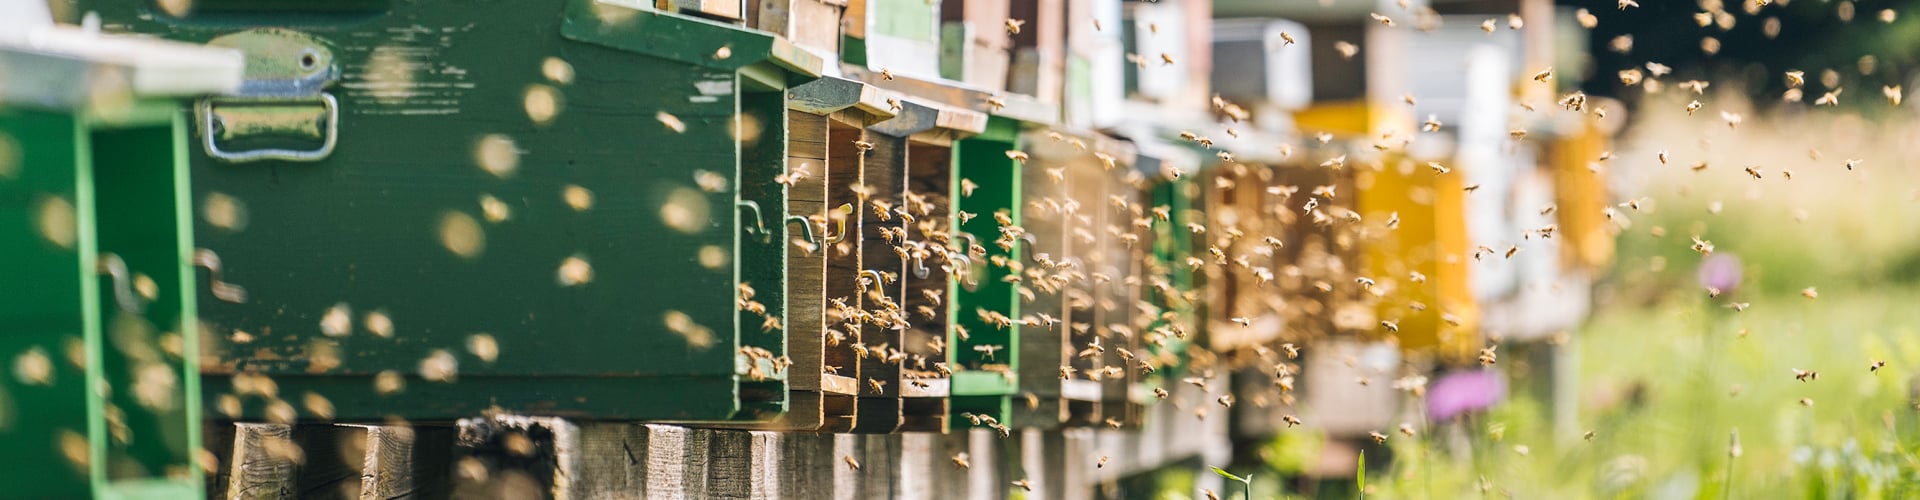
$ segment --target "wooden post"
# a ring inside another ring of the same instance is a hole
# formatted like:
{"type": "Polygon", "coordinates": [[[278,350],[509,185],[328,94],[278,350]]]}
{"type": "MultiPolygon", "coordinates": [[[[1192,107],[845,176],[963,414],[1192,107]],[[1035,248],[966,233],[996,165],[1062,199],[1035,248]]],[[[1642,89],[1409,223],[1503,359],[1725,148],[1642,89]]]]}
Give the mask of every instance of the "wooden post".
{"type": "Polygon", "coordinates": [[[243,422],[234,424],[230,479],[226,490],[228,499],[240,500],[293,498],[295,494],[295,479],[303,453],[293,443],[291,425],[243,422]]]}

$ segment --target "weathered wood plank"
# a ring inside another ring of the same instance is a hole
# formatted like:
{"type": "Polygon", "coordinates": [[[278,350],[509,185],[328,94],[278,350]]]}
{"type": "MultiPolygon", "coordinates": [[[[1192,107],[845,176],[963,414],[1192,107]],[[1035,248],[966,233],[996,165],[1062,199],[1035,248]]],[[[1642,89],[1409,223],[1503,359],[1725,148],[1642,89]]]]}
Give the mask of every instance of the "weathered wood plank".
{"type": "Polygon", "coordinates": [[[244,422],[234,424],[230,480],[226,489],[228,498],[234,500],[294,498],[296,489],[296,478],[302,453],[292,440],[292,429],[291,425],[244,422]]]}
{"type": "Polygon", "coordinates": [[[453,449],[453,427],[415,427],[404,425],[365,425],[365,450],[360,479],[359,499],[364,500],[443,498],[449,494],[451,464],[447,460],[453,449]]]}

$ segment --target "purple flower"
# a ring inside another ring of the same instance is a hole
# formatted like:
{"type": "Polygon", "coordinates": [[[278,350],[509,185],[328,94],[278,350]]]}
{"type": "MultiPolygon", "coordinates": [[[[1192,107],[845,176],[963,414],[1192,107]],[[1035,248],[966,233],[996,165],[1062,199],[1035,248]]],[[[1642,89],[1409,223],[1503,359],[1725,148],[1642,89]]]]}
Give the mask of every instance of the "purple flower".
{"type": "Polygon", "coordinates": [[[1444,375],[1429,387],[1427,401],[1429,416],[1435,422],[1448,420],[1465,413],[1487,409],[1503,400],[1506,392],[1505,382],[1500,373],[1492,370],[1472,370],[1444,375]]]}
{"type": "Polygon", "coordinates": [[[1724,293],[1729,293],[1741,284],[1743,271],[1743,267],[1738,257],[1727,253],[1714,253],[1705,257],[1700,264],[1696,274],[1701,286],[1724,293]]]}

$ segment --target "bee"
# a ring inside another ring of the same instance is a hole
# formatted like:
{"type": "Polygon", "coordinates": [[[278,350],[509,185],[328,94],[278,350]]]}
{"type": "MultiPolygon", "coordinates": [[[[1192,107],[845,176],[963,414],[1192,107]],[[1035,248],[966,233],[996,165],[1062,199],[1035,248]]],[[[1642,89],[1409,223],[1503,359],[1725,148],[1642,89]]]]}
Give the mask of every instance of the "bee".
{"type": "Polygon", "coordinates": [[[1413,437],[1417,434],[1414,428],[1410,423],[1403,422],[1398,428],[1399,432],[1408,437],[1413,437]]]}
{"type": "Polygon", "coordinates": [[[1743,312],[1747,309],[1750,308],[1751,304],[1744,302],[1736,302],[1728,305],[1728,307],[1732,309],[1736,312],[1743,312]]]}
{"type": "Polygon", "coordinates": [[[1163,388],[1156,387],[1153,390],[1155,397],[1162,400],[1167,399],[1169,395],[1168,391],[1163,388]]]}
{"type": "Polygon", "coordinates": [[[1343,59],[1350,60],[1358,53],[1359,47],[1352,43],[1345,41],[1336,41],[1334,47],[1336,51],[1340,54],[1343,59]]]}
{"type": "Polygon", "coordinates": [[[1220,500],[1219,496],[1215,492],[1210,489],[1203,489],[1204,496],[1209,500],[1220,500]]]}
{"type": "Polygon", "coordinates": [[[1400,218],[1398,212],[1390,212],[1389,219],[1386,224],[1387,229],[1396,229],[1400,224],[1400,218]]]}
{"type": "Polygon", "coordinates": [[[1810,380],[1817,380],[1819,374],[1815,371],[1811,371],[1794,368],[1792,371],[1796,380],[1802,382],[1806,382],[1810,380]]]}
{"type": "MultiPolygon", "coordinates": [[[[1101,455],[1096,462],[1096,468],[1103,468],[1109,462],[1109,457],[1105,455],[1101,455]]],[[[1111,421],[1114,419],[1108,419],[1111,421]]],[[[1116,420],[1114,423],[1118,423],[1116,420]]]]}
{"type": "Polygon", "coordinates": [[[1785,82],[1788,89],[1799,88],[1804,85],[1804,72],[1799,70],[1785,71],[1785,82]]]}
{"type": "Polygon", "coordinates": [[[1451,169],[1443,165],[1436,161],[1429,161],[1427,165],[1436,175],[1450,173],[1451,169]]]}
{"type": "Polygon", "coordinates": [[[1625,10],[1630,7],[1635,8],[1640,7],[1639,3],[1634,0],[1617,0],[1618,10],[1625,10]]]}
{"type": "Polygon", "coordinates": [[[1663,165],[1668,164],[1669,159],[1669,155],[1667,151],[1663,150],[1657,153],[1657,158],[1659,162],[1663,165]]]}
{"type": "Polygon", "coordinates": [[[1491,34],[1496,30],[1496,19],[1490,18],[1482,22],[1479,26],[1482,31],[1491,34]]]}
{"type": "Polygon", "coordinates": [[[1891,106],[1899,106],[1902,100],[1903,94],[1901,86],[1883,86],[1883,95],[1888,101],[1891,106]]]}
{"type": "Polygon", "coordinates": [[[1282,416],[1282,420],[1286,423],[1288,427],[1294,427],[1302,424],[1303,422],[1298,418],[1294,415],[1289,414],[1282,416]]]}
{"type": "Polygon", "coordinates": [[[1691,165],[1690,169],[1697,172],[1706,169],[1710,165],[1705,161],[1699,161],[1691,165]]]}
{"type": "Polygon", "coordinates": [[[1871,373],[1877,373],[1877,371],[1885,366],[1885,362],[1878,360],[1873,360],[1869,367],[1871,373]]]}
{"type": "Polygon", "coordinates": [[[1369,436],[1378,444],[1383,444],[1387,440],[1388,436],[1379,432],[1375,431],[1370,431],[1369,436]]]}
{"type": "Polygon", "coordinates": [[[1591,441],[1595,436],[1595,431],[1588,430],[1583,434],[1583,439],[1587,441],[1591,441]]]}
{"type": "Polygon", "coordinates": [[[1811,407],[1814,405],[1814,401],[1810,398],[1802,398],[1798,401],[1802,406],[1811,407]]]}
{"type": "Polygon", "coordinates": [[[950,457],[951,462],[959,469],[970,469],[971,464],[970,463],[969,454],[965,452],[961,452],[950,457]]]}
{"type": "Polygon", "coordinates": [[[1847,170],[1852,171],[1863,162],[1863,160],[1855,159],[1850,159],[1845,161],[1845,166],[1847,170]]]}
{"type": "Polygon", "coordinates": [[[1827,92],[1815,101],[1815,106],[1824,106],[1835,107],[1838,103],[1838,97],[1844,89],[1837,88],[1832,91],[1827,92]]]}
{"type": "Polygon", "coordinates": [[[1550,66],[1536,73],[1532,76],[1533,80],[1544,83],[1550,81],[1554,76],[1554,68],[1550,66]]]}
{"type": "Polygon", "coordinates": [[[1442,123],[1437,119],[1437,115],[1430,114],[1422,124],[1422,130],[1426,132],[1438,132],[1442,127],[1442,123]]]}
{"type": "Polygon", "coordinates": [[[849,455],[843,455],[843,460],[851,471],[859,471],[861,467],[860,463],[853,457],[849,455]]]}
{"type": "Polygon", "coordinates": [[[1032,492],[1032,485],[1030,481],[1026,479],[1022,479],[1014,481],[1010,482],[1013,486],[1017,486],[1028,492],[1032,492]]]}
{"type": "Polygon", "coordinates": [[[1282,31],[1279,36],[1284,40],[1284,45],[1292,45],[1297,43],[1295,38],[1289,33],[1282,31]]]}
{"type": "Polygon", "coordinates": [[[1230,393],[1217,398],[1216,402],[1224,408],[1230,409],[1234,403],[1234,398],[1230,393]]]}
{"type": "Polygon", "coordinates": [[[979,186],[978,184],[968,179],[963,178],[961,181],[962,195],[964,197],[970,197],[971,195],[979,186]]]}
{"type": "Polygon", "coordinates": [[[1481,350],[1477,360],[1484,366],[1492,366],[1497,360],[1496,348],[1499,346],[1495,345],[1481,350]]]}
{"type": "Polygon", "coordinates": [[[1686,105],[1686,110],[1689,116],[1691,116],[1698,110],[1703,106],[1698,100],[1694,100],[1686,105]]]}
{"type": "Polygon", "coordinates": [[[1004,26],[1009,34],[1016,35],[1020,33],[1022,28],[1027,21],[1023,20],[1008,18],[1010,19],[1005,20],[1004,26]]]}
{"type": "Polygon", "coordinates": [[[989,96],[985,98],[986,103],[994,110],[997,111],[1006,107],[1006,104],[1003,98],[989,96]]]}
{"type": "Polygon", "coordinates": [[[1387,16],[1377,13],[1370,13],[1370,18],[1384,26],[1390,27],[1394,26],[1394,21],[1387,16]]]}
{"type": "Polygon", "coordinates": [[[1283,352],[1288,359],[1297,359],[1300,354],[1300,349],[1295,344],[1289,343],[1285,343],[1281,346],[1283,352]]]}
{"type": "Polygon", "coordinates": [[[1162,52],[1160,56],[1164,66],[1170,66],[1176,63],[1174,58],[1170,54],[1162,52]]]}
{"type": "Polygon", "coordinates": [[[1479,184],[1472,184],[1464,187],[1463,190],[1466,192],[1470,193],[1475,191],[1482,186],[1479,184]]]}
{"type": "Polygon", "coordinates": [[[1252,322],[1249,318],[1243,317],[1233,317],[1231,321],[1244,327],[1250,327],[1252,322]]]}
{"type": "Polygon", "coordinates": [[[1013,150],[1008,150],[1005,154],[1010,159],[1023,163],[1029,160],[1029,155],[1023,151],[1013,150]]]}
{"type": "Polygon", "coordinates": [[[1598,23],[1598,18],[1585,8],[1576,10],[1576,17],[1579,23],[1583,28],[1592,29],[1596,27],[1598,23]]]}

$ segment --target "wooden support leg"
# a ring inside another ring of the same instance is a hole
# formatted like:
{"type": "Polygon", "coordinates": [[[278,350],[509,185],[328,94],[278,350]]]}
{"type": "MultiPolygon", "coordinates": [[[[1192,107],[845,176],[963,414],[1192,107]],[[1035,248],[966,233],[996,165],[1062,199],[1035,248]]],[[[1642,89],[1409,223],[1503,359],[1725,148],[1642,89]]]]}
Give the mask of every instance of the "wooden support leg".
{"type": "Polygon", "coordinates": [[[235,423],[230,462],[231,466],[230,481],[226,489],[228,499],[239,500],[294,498],[297,490],[295,480],[303,453],[292,442],[292,429],[291,425],[258,423],[235,423]]]}
{"type": "Polygon", "coordinates": [[[449,495],[451,464],[446,459],[453,450],[454,429],[449,427],[414,427],[403,425],[373,425],[363,427],[365,434],[359,496],[361,500],[422,499],[443,498],[449,495]]]}

